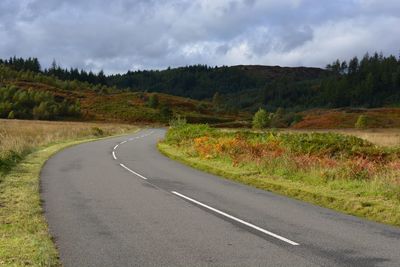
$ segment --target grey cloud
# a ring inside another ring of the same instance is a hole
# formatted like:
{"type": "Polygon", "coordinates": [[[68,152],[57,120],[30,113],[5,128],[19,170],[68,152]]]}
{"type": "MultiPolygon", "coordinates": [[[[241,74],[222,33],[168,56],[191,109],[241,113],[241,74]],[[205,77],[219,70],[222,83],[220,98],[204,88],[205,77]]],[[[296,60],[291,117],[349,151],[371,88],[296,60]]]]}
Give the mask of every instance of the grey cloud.
{"type": "Polygon", "coordinates": [[[2,0],[0,6],[0,57],[19,56],[37,56],[47,66],[54,58],[66,67],[80,67],[97,71],[103,69],[107,72],[123,72],[128,69],[147,68],[160,68],[200,63],[214,65],[244,64],[303,65],[323,66],[333,59],[376,50],[386,53],[397,53],[400,36],[397,24],[400,19],[400,3],[396,0],[346,0],[328,1],[306,0],[137,0],[118,0],[114,1],[102,0],[22,0],[18,1],[2,0]]]}

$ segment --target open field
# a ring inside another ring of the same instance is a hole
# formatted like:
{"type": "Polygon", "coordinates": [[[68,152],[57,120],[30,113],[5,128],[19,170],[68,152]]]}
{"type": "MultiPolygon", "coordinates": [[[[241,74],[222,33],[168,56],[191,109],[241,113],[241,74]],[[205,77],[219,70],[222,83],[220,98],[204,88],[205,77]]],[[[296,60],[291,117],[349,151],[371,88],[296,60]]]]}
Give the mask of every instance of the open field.
{"type": "Polygon", "coordinates": [[[295,124],[292,128],[299,129],[343,129],[354,128],[357,120],[360,115],[365,115],[368,119],[367,128],[400,128],[400,108],[375,108],[371,109],[359,108],[342,108],[338,109],[312,109],[298,113],[303,117],[302,121],[295,124]]]}
{"type": "Polygon", "coordinates": [[[65,140],[74,140],[78,138],[99,137],[125,133],[135,128],[129,125],[123,124],[84,123],[76,122],[56,122],[40,121],[18,120],[0,120],[0,173],[5,171],[20,160],[26,155],[38,147],[65,140]]]}
{"type": "Polygon", "coordinates": [[[0,266],[59,266],[58,253],[49,235],[47,225],[43,216],[39,191],[39,178],[41,167],[49,157],[58,151],[68,146],[112,135],[122,134],[135,131],[138,127],[121,124],[81,123],[71,122],[19,121],[10,120],[0,120],[0,213],[0,266]]]}
{"type": "Polygon", "coordinates": [[[228,131],[223,131],[210,128],[204,125],[181,125],[170,129],[164,141],[159,144],[159,148],[164,154],[193,166],[252,186],[286,195],[351,214],[368,218],[372,220],[395,225],[400,225],[400,167],[400,150],[396,147],[380,147],[366,140],[387,145],[397,145],[398,132],[394,130],[380,130],[376,132],[367,132],[346,130],[343,134],[323,132],[318,133],[302,132],[284,132],[272,131],[268,132],[228,131]],[[357,135],[366,139],[358,138],[351,135],[357,135]]]}
{"type": "Polygon", "coordinates": [[[379,146],[390,147],[400,147],[400,128],[376,128],[374,129],[366,129],[364,130],[352,129],[305,129],[307,130],[301,129],[287,129],[281,130],[282,132],[295,133],[308,133],[312,132],[321,133],[327,133],[332,132],[346,135],[350,135],[358,137],[368,141],[374,144],[379,146]]]}
{"type": "MultiPolygon", "coordinates": [[[[287,133],[336,133],[353,136],[366,140],[376,145],[386,147],[400,147],[400,128],[380,128],[364,129],[364,130],[352,128],[342,129],[302,129],[285,128],[281,129],[271,129],[266,131],[271,131],[287,133]]],[[[235,132],[244,129],[242,128],[221,128],[222,131],[229,132],[235,132]]],[[[251,130],[257,133],[261,133],[264,131],[258,130],[251,130]]]]}

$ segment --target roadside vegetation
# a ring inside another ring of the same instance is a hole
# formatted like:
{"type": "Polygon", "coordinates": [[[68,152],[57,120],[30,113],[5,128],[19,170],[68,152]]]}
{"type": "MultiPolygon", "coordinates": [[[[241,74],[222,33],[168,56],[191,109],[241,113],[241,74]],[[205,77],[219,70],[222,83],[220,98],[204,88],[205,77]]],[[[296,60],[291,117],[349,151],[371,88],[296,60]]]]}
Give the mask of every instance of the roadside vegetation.
{"type": "Polygon", "coordinates": [[[39,191],[39,175],[43,164],[51,155],[68,146],[112,135],[122,134],[134,131],[138,127],[120,124],[83,123],[73,122],[24,121],[11,120],[0,120],[0,266],[56,266],[60,265],[57,251],[48,232],[47,224],[43,216],[39,191]]]}
{"type": "Polygon", "coordinates": [[[355,136],[329,132],[280,132],[272,130],[254,132],[241,130],[235,131],[227,131],[215,129],[205,125],[191,125],[181,121],[173,124],[168,132],[164,141],[159,144],[159,148],[164,154],[193,166],[212,173],[218,174],[242,183],[262,189],[276,192],[350,214],[393,225],[400,225],[400,149],[396,147],[382,147],[355,136]]]}

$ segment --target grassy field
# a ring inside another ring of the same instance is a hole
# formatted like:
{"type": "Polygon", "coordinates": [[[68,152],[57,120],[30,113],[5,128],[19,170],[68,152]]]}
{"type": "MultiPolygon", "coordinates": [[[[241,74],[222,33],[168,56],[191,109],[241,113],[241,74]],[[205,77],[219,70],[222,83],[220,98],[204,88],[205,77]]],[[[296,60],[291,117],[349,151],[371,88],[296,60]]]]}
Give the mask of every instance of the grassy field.
{"type": "Polygon", "coordinates": [[[400,128],[376,128],[372,129],[367,129],[363,130],[353,129],[316,129],[312,130],[306,129],[283,129],[279,130],[280,132],[295,133],[308,133],[312,132],[319,133],[327,133],[332,132],[341,134],[346,135],[355,136],[368,141],[376,145],[386,147],[400,147],[400,128]]]}
{"type": "Polygon", "coordinates": [[[365,115],[368,119],[367,128],[400,128],[400,108],[375,108],[371,109],[355,108],[342,108],[340,109],[316,109],[300,112],[303,118],[301,121],[292,126],[292,128],[299,129],[343,129],[354,128],[357,120],[360,115],[365,115]]]}
{"type": "Polygon", "coordinates": [[[254,187],[279,193],[347,213],[363,217],[380,222],[400,226],[400,150],[396,147],[384,147],[376,145],[366,139],[379,143],[385,143],[388,136],[394,136],[392,140],[386,144],[397,144],[398,132],[383,131],[373,132],[369,135],[362,131],[345,131],[345,134],[326,132],[313,133],[307,132],[276,132],[223,131],[210,128],[205,125],[187,125],[183,124],[170,128],[164,141],[159,144],[159,149],[166,155],[190,165],[254,187]],[[352,135],[364,136],[365,140],[352,135]]]}
{"type": "Polygon", "coordinates": [[[39,192],[39,177],[41,168],[44,163],[51,155],[68,146],[112,135],[122,134],[135,131],[138,127],[127,125],[115,124],[86,123],[0,120],[0,233],[0,266],[59,266],[58,254],[49,234],[42,210],[39,192]]]}

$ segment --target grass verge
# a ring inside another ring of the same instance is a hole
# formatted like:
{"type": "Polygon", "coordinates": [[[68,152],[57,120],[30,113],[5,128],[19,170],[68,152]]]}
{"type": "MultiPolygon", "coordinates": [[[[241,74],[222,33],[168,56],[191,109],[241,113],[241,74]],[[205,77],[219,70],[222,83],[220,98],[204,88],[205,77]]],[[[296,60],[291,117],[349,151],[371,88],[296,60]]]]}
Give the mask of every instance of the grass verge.
{"type": "MultiPolygon", "coordinates": [[[[400,215],[399,186],[396,181],[391,183],[382,176],[380,181],[375,177],[359,178],[345,177],[348,172],[344,172],[343,177],[338,176],[333,178],[325,179],[321,173],[322,169],[319,165],[315,169],[298,167],[292,169],[291,162],[282,164],[284,156],[275,158],[278,162],[274,168],[270,168],[267,163],[261,161],[257,164],[245,159],[246,152],[237,145],[230,148],[223,148],[233,153],[231,149],[239,151],[241,163],[233,163],[231,158],[220,153],[216,157],[211,151],[210,155],[202,156],[201,153],[204,146],[198,147],[204,137],[187,137],[194,132],[180,130],[170,135],[181,134],[178,140],[187,140],[175,143],[167,140],[159,143],[158,148],[164,155],[198,169],[224,177],[231,180],[264,190],[270,191],[345,213],[362,217],[378,222],[400,226],[400,215]]],[[[207,136],[210,143],[214,140],[223,140],[217,138],[229,138],[226,134],[219,132],[210,133],[206,130],[202,132],[198,128],[199,136],[207,136]]],[[[219,143],[215,143],[210,149],[217,149],[219,143]]],[[[336,159],[340,165],[342,160],[344,159],[336,159]]],[[[257,158],[251,158],[255,163],[257,158]]],[[[295,160],[294,156],[288,159],[295,160]]]]}
{"type": "Polygon", "coordinates": [[[0,184],[0,266],[61,266],[57,250],[48,231],[47,223],[43,215],[43,211],[41,205],[39,178],[41,169],[47,159],[57,152],[67,147],[82,143],[102,139],[97,137],[83,138],[82,137],[77,140],[61,141],[37,149],[26,156],[8,171],[2,178],[0,184]]]}

